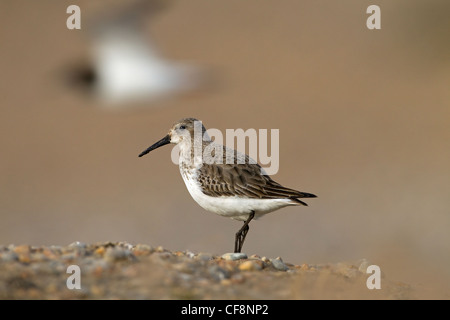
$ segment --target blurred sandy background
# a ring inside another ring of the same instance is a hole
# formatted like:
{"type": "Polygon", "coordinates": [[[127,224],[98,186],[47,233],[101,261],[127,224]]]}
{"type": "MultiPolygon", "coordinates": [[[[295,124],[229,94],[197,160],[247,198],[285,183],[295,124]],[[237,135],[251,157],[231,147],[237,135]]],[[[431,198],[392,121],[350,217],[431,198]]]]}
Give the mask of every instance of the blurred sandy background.
{"type": "Polygon", "coordinates": [[[77,61],[87,53],[83,20],[111,7],[111,1],[93,1],[3,0],[0,7],[0,243],[43,245],[66,244],[73,242],[122,241],[164,246],[172,250],[189,250],[219,254],[232,251],[235,233],[242,224],[206,212],[192,200],[175,165],[170,160],[171,147],[162,148],[143,158],[136,157],[144,149],[164,136],[173,122],[185,116],[202,119],[207,128],[228,129],[280,129],[280,169],[273,179],[287,186],[319,195],[305,207],[285,208],[252,223],[243,252],[282,259],[298,264],[355,261],[363,257],[380,266],[389,279],[402,281],[418,286],[426,298],[450,299],[450,125],[450,19],[450,1],[359,1],[212,1],[204,0],[174,1],[148,24],[148,33],[168,58],[196,63],[212,70],[216,82],[207,90],[145,106],[140,105],[113,111],[100,107],[96,101],[65,85],[60,77],[61,70],[77,61]],[[366,9],[371,3],[381,6],[382,29],[373,31],[366,29],[366,9]],[[66,7],[78,3],[82,12],[82,31],[68,30],[66,7]]]}

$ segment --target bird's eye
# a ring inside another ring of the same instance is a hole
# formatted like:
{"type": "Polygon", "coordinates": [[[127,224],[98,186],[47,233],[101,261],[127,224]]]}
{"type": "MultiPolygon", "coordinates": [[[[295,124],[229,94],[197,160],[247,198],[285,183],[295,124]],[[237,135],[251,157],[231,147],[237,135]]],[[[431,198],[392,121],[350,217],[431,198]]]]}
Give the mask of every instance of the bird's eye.
{"type": "Polygon", "coordinates": [[[178,128],[181,130],[185,130],[186,128],[186,126],[184,125],[182,125],[178,128]]]}

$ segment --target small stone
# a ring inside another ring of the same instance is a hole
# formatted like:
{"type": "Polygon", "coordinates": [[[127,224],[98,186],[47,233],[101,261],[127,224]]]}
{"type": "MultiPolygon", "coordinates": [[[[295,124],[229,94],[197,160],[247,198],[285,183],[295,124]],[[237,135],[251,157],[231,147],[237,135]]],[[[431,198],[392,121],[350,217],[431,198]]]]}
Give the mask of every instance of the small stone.
{"type": "Polygon", "coordinates": [[[239,265],[239,270],[244,271],[254,271],[261,270],[262,268],[262,266],[254,261],[250,260],[244,262],[239,265]]]}
{"type": "Polygon", "coordinates": [[[176,264],[172,267],[176,270],[183,273],[189,274],[193,274],[196,270],[195,265],[191,263],[178,263],[180,264],[176,264]]]}
{"type": "Polygon", "coordinates": [[[159,258],[164,259],[168,259],[172,257],[174,255],[169,251],[164,251],[162,252],[158,252],[157,255],[159,258]]]}
{"type": "Polygon", "coordinates": [[[15,247],[14,246],[13,252],[19,255],[22,254],[29,254],[31,250],[31,247],[28,245],[20,245],[15,247]]]}
{"type": "Polygon", "coordinates": [[[51,250],[47,248],[44,248],[42,252],[42,254],[46,256],[47,258],[52,260],[56,259],[56,257],[55,253],[51,250]]]}
{"type": "Polygon", "coordinates": [[[86,250],[87,246],[86,244],[78,241],[72,243],[67,246],[67,249],[65,249],[65,252],[74,252],[77,257],[82,256],[83,256],[86,254],[86,250]]]}
{"type": "Polygon", "coordinates": [[[134,248],[133,250],[142,251],[146,251],[150,253],[154,251],[155,250],[152,246],[144,244],[137,244],[134,248]]]}
{"type": "Polygon", "coordinates": [[[42,253],[36,253],[32,255],[32,259],[34,263],[35,262],[48,261],[49,260],[47,256],[42,253]]]}
{"type": "Polygon", "coordinates": [[[218,281],[221,281],[230,277],[230,272],[216,265],[214,265],[208,268],[208,270],[209,274],[215,279],[218,281]]]}
{"type": "Polygon", "coordinates": [[[132,254],[130,250],[124,248],[118,247],[110,247],[106,249],[104,256],[104,260],[111,262],[116,261],[125,260],[132,256],[132,254]]]}
{"type": "Polygon", "coordinates": [[[29,254],[19,254],[18,256],[18,260],[23,263],[28,264],[31,262],[31,259],[29,254]]]}
{"type": "Polygon", "coordinates": [[[226,260],[233,260],[247,259],[247,255],[244,253],[226,253],[222,255],[222,258],[226,260]]]}
{"type": "Polygon", "coordinates": [[[309,270],[309,265],[304,263],[304,265],[303,263],[300,267],[300,270],[307,271],[305,270],[309,270]]]}
{"type": "Polygon", "coordinates": [[[195,257],[199,260],[204,261],[208,261],[213,259],[213,256],[211,254],[207,253],[202,253],[202,252],[200,253],[195,257]]]}
{"type": "Polygon", "coordinates": [[[270,259],[266,258],[268,257],[263,256],[261,259],[262,261],[267,263],[270,262],[270,259]]]}
{"type": "Polygon", "coordinates": [[[106,250],[105,247],[101,246],[102,247],[98,247],[94,252],[94,254],[103,256],[106,250]]]}
{"type": "Polygon", "coordinates": [[[55,274],[59,274],[63,272],[66,272],[67,268],[66,264],[62,262],[57,260],[53,260],[48,263],[48,265],[51,271],[55,274]]]}
{"type": "Polygon", "coordinates": [[[220,259],[216,261],[217,265],[226,270],[232,272],[236,270],[238,266],[238,261],[235,261],[229,260],[220,259]]]}
{"type": "Polygon", "coordinates": [[[76,255],[73,253],[67,252],[69,253],[65,253],[60,256],[61,260],[68,261],[72,261],[76,259],[76,255]]]}
{"type": "Polygon", "coordinates": [[[259,255],[255,254],[254,254],[249,257],[252,259],[261,259],[261,257],[259,255]]]}
{"type": "Polygon", "coordinates": [[[134,246],[131,244],[127,242],[119,242],[117,245],[122,247],[128,250],[132,250],[134,246]]]}
{"type": "Polygon", "coordinates": [[[159,245],[156,249],[156,252],[163,252],[167,251],[164,247],[160,246],[159,245]]]}
{"type": "Polygon", "coordinates": [[[275,259],[271,259],[271,262],[275,269],[279,270],[280,271],[287,271],[289,269],[279,256],[275,259]]]}
{"type": "Polygon", "coordinates": [[[190,251],[186,251],[186,256],[189,258],[194,258],[195,257],[195,253],[194,253],[190,251]]]}
{"type": "Polygon", "coordinates": [[[79,241],[76,241],[72,243],[67,246],[71,248],[82,249],[86,249],[87,247],[88,246],[84,243],[79,241]]]}
{"type": "Polygon", "coordinates": [[[7,262],[17,261],[18,259],[18,255],[14,252],[9,251],[7,252],[2,253],[0,257],[2,261],[7,262]]]}

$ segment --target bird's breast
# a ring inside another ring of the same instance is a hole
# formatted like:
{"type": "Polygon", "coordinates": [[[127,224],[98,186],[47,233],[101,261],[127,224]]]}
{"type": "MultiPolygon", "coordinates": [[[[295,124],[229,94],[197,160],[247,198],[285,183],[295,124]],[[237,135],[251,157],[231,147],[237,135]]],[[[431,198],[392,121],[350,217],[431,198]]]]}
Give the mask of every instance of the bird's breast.
{"type": "Polygon", "coordinates": [[[222,216],[228,217],[233,219],[245,221],[251,212],[255,210],[255,218],[258,218],[265,214],[286,206],[295,205],[288,199],[252,199],[235,196],[223,196],[215,197],[207,195],[203,192],[203,189],[198,179],[198,168],[192,167],[180,161],[180,172],[188,190],[193,199],[204,209],[222,216]]]}

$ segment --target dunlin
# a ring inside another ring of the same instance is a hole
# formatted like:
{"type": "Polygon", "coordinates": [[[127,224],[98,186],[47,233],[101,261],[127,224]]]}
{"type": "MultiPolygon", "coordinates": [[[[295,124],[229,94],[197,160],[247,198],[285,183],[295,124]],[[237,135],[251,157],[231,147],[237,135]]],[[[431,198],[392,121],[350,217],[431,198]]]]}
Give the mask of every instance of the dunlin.
{"type": "Polygon", "coordinates": [[[142,157],[153,150],[170,143],[178,144],[180,148],[179,169],[188,190],[195,201],[204,209],[222,216],[245,222],[235,236],[234,252],[240,252],[249,229],[249,224],[252,219],[260,217],[268,213],[287,206],[308,205],[300,198],[312,198],[316,195],[287,188],[274,181],[256,162],[247,155],[222,145],[217,144],[210,139],[201,121],[191,118],[185,118],[174,124],[166,136],[138,155],[142,157]]]}

